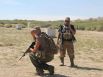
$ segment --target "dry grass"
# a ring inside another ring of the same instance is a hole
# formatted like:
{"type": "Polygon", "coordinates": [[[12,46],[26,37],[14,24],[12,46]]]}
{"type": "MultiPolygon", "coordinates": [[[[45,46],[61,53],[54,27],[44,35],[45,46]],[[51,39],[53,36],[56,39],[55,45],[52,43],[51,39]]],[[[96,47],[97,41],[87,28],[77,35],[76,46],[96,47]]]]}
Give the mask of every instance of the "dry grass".
{"type": "MultiPolygon", "coordinates": [[[[76,54],[75,63],[79,66],[76,68],[72,68],[68,67],[70,63],[69,62],[68,55],[65,59],[65,65],[67,66],[61,67],[59,66],[60,62],[58,57],[60,56],[58,55],[56,55],[54,60],[49,64],[51,64],[55,66],[55,73],[57,73],[53,76],[44,76],[47,77],[95,77],[100,76],[98,77],[103,77],[103,33],[101,32],[83,31],[77,31],[76,38],[77,38],[77,42],[75,44],[75,56],[76,54]]],[[[32,41],[32,38],[29,32],[31,30],[25,29],[21,30],[17,30],[12,28],[0,28],[0,77],[39,77],[34,74],[35,72],[35,67],[34,69],[30,61],[28,56],[25,56],[22,60],[18,62],[18,59],[26,49],[32,41]]]]}

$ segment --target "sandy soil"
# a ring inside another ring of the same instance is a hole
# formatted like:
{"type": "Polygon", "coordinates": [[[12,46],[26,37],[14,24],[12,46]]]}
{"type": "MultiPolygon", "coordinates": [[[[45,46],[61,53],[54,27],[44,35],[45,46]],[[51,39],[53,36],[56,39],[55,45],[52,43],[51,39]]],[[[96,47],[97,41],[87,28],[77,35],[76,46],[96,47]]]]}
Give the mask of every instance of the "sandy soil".
{"type": "MultiPolygon", "coordinates": [[[[84,41],[88,39],[90,40],[90,38],[96,38],[95,40],[100,39],[101,37],[101,42],[103,42],[102,38],[103,33],[95,32],[82,31],[78,31],[77,34],[77,38],[78,40],[76,44],[75,42],[75,64],[78,66],[75,68],[68,67],[70,66],[69,58],[66,54],[65,61],[65,66],[58,66],[60,65],[59,54],[55,55],[55,58],[52,62],[48,63],[55,66],[55,75],[51,76],[46,75],[42,77],[103,77],[103,53],[102,44],[96,48],[94,47],[96,47],[94,44],[90,44],[95,48],[90,47],[89,44],[90,42],[85,45],[82,43],[82,45],[79,45],[79,42],[84,41]],[[83,40],[79,40],[79,38],[81,39],[83,40]],[[98,36],[100,38],[97,38],[98,36]],[[81,38],[82,37],[84,38],[81,38]]],[[[25,46],[22,47],[20,44],[20,47],[15,45],[14,46],[10,45],[12,46],[4,46],[2,45],[2,41],[0,41],[1,42],[0,45],[1,43],[0,50],[0,77],[40,77],[36,75],[35,74],[35,69],[33,65],[31,63],[27,54],[21,61],[18,61],[18,60],[23,53],[21,53],[25,50],[25,46]]],[[[48,73],[48,71],[44,71],[47,73],[48,73]]],[[[2,38],[1,36],[0,38],[2,38]]]]}

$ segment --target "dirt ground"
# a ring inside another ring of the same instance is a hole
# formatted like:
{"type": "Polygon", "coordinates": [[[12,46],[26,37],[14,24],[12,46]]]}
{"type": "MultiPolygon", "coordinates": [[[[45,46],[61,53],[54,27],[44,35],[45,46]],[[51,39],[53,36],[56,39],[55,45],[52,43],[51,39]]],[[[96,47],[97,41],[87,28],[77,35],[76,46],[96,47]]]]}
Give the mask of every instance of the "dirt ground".
{"type": "MultiPolygon", "coordinates": [[[[78,66],[75,68],[68,67],[70,66],[69,58],[66,54],[65,61],[65,66],[58,66],[60,65],[59,54],[55,55],[55,57],[53,61],[48,64],[50,64],[55,66],[55,75],[51,76],[47,75],[48,71],[44,71],[47,73],[42,77],[103,77],[103,33],[101,32],[83,31],[77,31],[76,37],[78,42],[74,43],[75,49],[75,64],[78,66]]],[[[28,54],[23,58],[19,62],[18,60],[29,45],[30,42],[31,44],[32,39],[30,35],[28,30],[27,29],[21,30],[10,29],[0,28],[0,77],[40,77],[36,75],[35,74],[35,69],[33,65],[32,65],[28,56],[28,54]]]]}

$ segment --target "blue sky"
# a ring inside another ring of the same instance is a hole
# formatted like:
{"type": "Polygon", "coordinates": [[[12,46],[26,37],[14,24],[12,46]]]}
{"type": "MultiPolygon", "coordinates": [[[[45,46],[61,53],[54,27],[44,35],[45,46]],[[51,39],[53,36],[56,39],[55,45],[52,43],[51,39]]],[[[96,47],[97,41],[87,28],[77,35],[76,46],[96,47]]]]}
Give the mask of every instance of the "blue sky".
{"type": "Polygon", "coordinates": [[[79,19],[77,18],[85,19],[91,17],[96,17],[103,16],[103,0],[0,0],[0,19],[28,19],[45,20],[54,20],[63,19],[68,16],[72,18],[70,19],[79,19]]]}

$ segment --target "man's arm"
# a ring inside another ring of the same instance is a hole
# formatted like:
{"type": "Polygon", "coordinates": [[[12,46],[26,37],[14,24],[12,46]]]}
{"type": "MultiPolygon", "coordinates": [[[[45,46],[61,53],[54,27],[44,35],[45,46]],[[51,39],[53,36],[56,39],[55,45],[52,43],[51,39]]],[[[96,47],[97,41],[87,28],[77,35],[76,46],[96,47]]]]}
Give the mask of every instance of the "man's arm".
{"type": "Polygon", "coordinates": [[[60,34],[61,36],[60,31],[57,38],[57,44],[59,44],[60,34]]]}
{"type": "Polygon", "coordinates": [[[31,52],[30,48],[34,48],[35,42],[32,42],[32,43],[28,48],[19,59],[20,61],[27,53],[31,52]]]}
{"type": "Polygon", "coordinates": [[[70,29],[70,30],[74,36],[76,34],[76,30],[73,24],[72,26],[71,24],[70,29]]]}
{"type": "Polygon", "coordinates": [[[40,46],[40,42],[39,38],[37,39],[36,40],[34,47],[35,48],[30,48],[31,51],[35,53],[39,48],[40,46]]]}
{"type": "Polygon", "coordinates": [[[30,52],[30,48],[34,48],[35,44],[35,42],[32,42],[32,43],[24,53],[26,54],[26,53],[30,52]]]}
{"type": "Polygon", "coordinates": [[[61,24],[59,27],[58,33],[59,32],[57,39],[57,44],[59,44],[59,41],[61,37],[61,33],[63,26],[61,24]]]}

